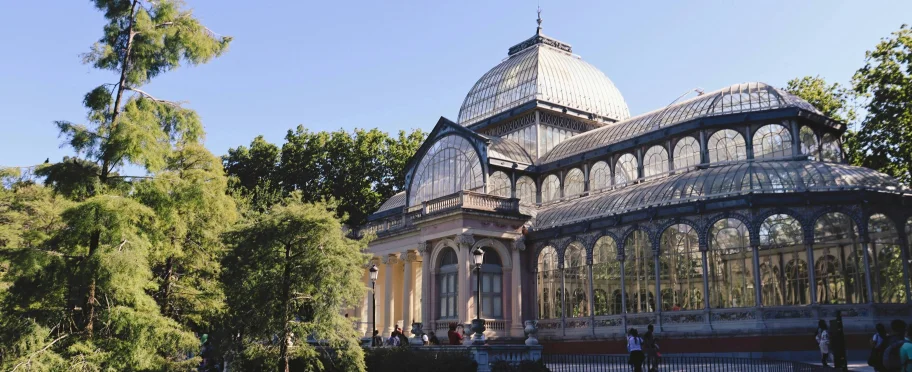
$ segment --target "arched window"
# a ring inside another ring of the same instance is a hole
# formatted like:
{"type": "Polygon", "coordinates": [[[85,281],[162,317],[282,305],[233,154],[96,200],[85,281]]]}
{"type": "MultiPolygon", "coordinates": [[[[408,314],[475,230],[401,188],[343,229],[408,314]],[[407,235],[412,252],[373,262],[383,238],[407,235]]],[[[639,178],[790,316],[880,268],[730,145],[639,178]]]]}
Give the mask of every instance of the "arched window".
{"type": "MultiPolygon", "coordinates": [[[[503,276],[502,262],[498,253],[495,249],[487,247],[482,248],[485,253],[483,257],[483,263],[481,267],[481,316],[485,319],[503,319],[502,274],[503,276]]],[[[477,294],[476,272],[473,268],[472,277],[472,291],[473,295],[477,294]]]]}
{"type": "Polygon", "coordinates": [[[777,124],[769,124],[761,127],[754,133],[753,140],[753,148],[754,158],[758,159],[763,158],[779,158],[791,155],[792,141],[790,133],[784,126],[777,124]]]}
{"type": "Polygon", "coordinates": [[[557,176],[553,174],[551,174],[544,179],[542,183],[542,202],[545,203],[557,200],[559,200],[561,196],[560,193],[560,182],[557,176]]]}
{"type": "Polygon", "coordinates": [[[582,194],[584,190],[585,181],[583,172],[577,168],[573,168],[565,174],[564,183],[564,196],[572,196],[582,194]]]}
{"type": "Polygon", "coordinates": [[[680,139],[678,141],[675,145],[673,155],[675,169],[685,169],[693,167],[701,163],[700,156],[700,146],[698,141],[693,137],[688,136],[680,139]]]}
{"type": "Polygon", "coordinates": [[[620,262],[617,258],[617,245],[613,238],[609,236],[602,236],[597,240],[593,249],[592,265],[593,275],[593,287],[597,293],[599,292],[605,294],[600,298],[597,294],[594,305],[594,311],[596,316],[612,315],[621,313],[621,309],[620,297],[614,304],[614,296],[609,297],[608,294],[620,290],[620,262]]]}
{"type": "Polygon", "coordinates": [[[702,255],[699,249],[697,232],[690,226],[685,224],[676,224],[666,229],[661,235],[660,272],[660,280],[663,296],[663,310],[667,311],[676,310],[695,310],[705,308],[702,294],[703,290],[703,278],[702,255]],[[669,298],[665,297],[666,289],[668,289],[669,298]]]}
{"type": "Polygon", "coordinates": [[[611,184],[611,179],[610,170],[607,163],[604,161],[598,161],[591,167],[590,172],[590,184],[592,190],[597,190],[609,187],[611,184]]]}
{"type": "Polygon", "coordinates": [[[615,166],[615,185],[624,185],[638,179],[638,163],[636,158],[633,154],[627,153],[619,157],[615,166]]]}
{"type": "Polygon", "coordinates": [[[624,247],[625,253],[625,281],[627,297],[627,313],[633,313],[655,312],[655,301],[654,297],[655,283],[654,256],[647,234],[643,231],[637,230],[630,234],[625,241],[624,247]]]}
{"type": "Polygon", "coordinates": [[[763,278],[762,287],[764,295],[762,299],[764,306],[799,305],[809,304],[809,288],[806,259],[807,255],[803,243],[803,231],[798,221],[789,215],[781,214],[776,214],[767,218],[761,225],[759,233],[761,250],[759,258],[761,263],[769,268],[768,272],[761,272],[763,278]]]}
{"type": "Polygon", "coordinates": [[[823,215],[817,219],[815,225],[814,236],[815,284],[818,304],[854,304],[867,303],[865,268],[863,261],[863,254],[858,237],[857,229],[851,218],[842,213],[832,212],[823,215]]]}
{"type": "Polygon", "coordinates": [[[668,153],[663,146],[653,146],[647,150],[644,156],[644,177],[648,178],[667,173],[669,171],[668,160],[668,153]]]}
{"type": "Polygon", "coordinates": [[[527,176],[522,176],[517,179],[516,186],[516,197],[520,199],[520,203],[526,205],[533,205],[536,203],[537,191],[536,185],[533,179],[527,176]]]}
{"type": "Polygon", "coordinates": [[[753,258],[753,251],[750,245],[749,230],[739,219],[727,218],[715,222],[711,227],[709,233],[709,244],[708,259],[709,271],[707,272],[710,294],[709,300],[711,308],[725,308],[752,307],[756,305],[754,289],[753,258]]]}
{"type": "Polygon", "coordinates": [[[511,182],[509,177],[504,172],[498,171],[494,171],[489,178],[488,193],[492,195],[504,197],[511,197],[511,182]]]}
{"type": "Polygon", "coordinates": [[[578,243],[571,243],[566,249],[564,256],[564,279],[566,308],[568,312],[567,317],[585,317],[589,316],[588,293],[589,284],[588,277],[588,268],[586,264],[586,250],[578,243]]]}
{"type": "Polygon", "coordinates": [[[555,300],[561,287],[560,280],[560,272],[558,268],[558,259],[556,250],[552,247],[548,246],[541,251],[538,258],[537,273],[537,279],[539,319],[551,319],[560,318],[560,302],[555,300]]]}
{"type": "Polygon", "coordinates": [[[444,247],[439,259],[437,279],[438,292],[439,314],[438,319],[458,319],[457,303],[458,283],[457,279],[458,267],[458,258],[456,253],[451,247],[444,247]]]}
{"type": "Polygon", "coordinates": [[[801,153],[807,155],[818,157],[819,147],[819,142],[817,136],[811,128],[806,126],[802,126],[799,133],[799,138],[801,146],[801,153]]]}
{"type": "Polygon", "coordinates": [[[726,129],[715,132],[709,139],[707,145],[709,157],[709,161],[713,163],[746,160],[746,155],[745,142],[743,136],[734,130],[726,129]]]}
{"type": "Polygon", "coordinates": [[[482,192],[484,185],[484,178],[482,166],[477,153],[472,145],[463,137],[456,135],[448,135],[438,140],[430,148],[421,160],[415,170],[409,193],[409,206],[417,205],[425,201],[452,194],[464,190],[482,192]]]}
{"type": "Polygon", "coordinates": [[[883,303],[906,303],[902,255],[899,244],[899,237],[894,222],[888,217],[882,214],[875,214],[870,217],[868,224],[868,231],[870,242],[870,250],[872,270],[872,287],[876,302],[883,303]]]}
{"type": "Polygon", "coordinates": [[[827,133],[822,136],[820,155],[821,160],[829,162],[842,162],[843,156],[841,145],[838,139],[830,133],[827,133]]]}

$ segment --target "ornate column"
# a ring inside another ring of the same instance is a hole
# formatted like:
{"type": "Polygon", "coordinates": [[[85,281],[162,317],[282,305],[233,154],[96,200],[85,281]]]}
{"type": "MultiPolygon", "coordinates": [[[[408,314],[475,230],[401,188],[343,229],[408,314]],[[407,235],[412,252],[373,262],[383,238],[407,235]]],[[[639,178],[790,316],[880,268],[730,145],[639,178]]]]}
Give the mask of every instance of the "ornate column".
{"type": "Polygon", "coordinates": [[[863,252],[863,262],[866,269],[865,271],[866,285],[867,303],[870,304],[875,302],[873,292],[871,269],[872,269],[870,256],[869,251],[869,238],[866,230],[862,235],[862,239],[861,244],[863,252]]]}
{"type": "Polygon", "coordinates": [[[458,265],[457,284],[457,310],[458,312],[457,317],[460,323],[466,323],[474,317],[469,306],[469,299],[472,290],[470,280],[469,271],[472,260],[470,257],[471,253],[471,248],[475,242],[474,237],[470,234],[463,234],[455,235],[454,240],[458,248],[458,257],[459,261],[458,265]]]}
{"type": "Polygon", "coordinates": [[[395,268],[395,266],[399,261],[397,254],[390,254],[383,258],[383,262],[385,265],[384,276],[385,274],[385,283],[384,292],[385,298],[383,302],[385,308],[383,309],[382,313],[384,314],[383,319],[385,321],[383,335],[386,338],[394,329],[395,321],[393,287],[393,275],[395,268]]]}
{"type": "Polygon", "coordinates": [[[816,284],[816,277],[815,268],[812,239],[808,241],[806,238],[805,245],[809,270],[808,268],[809,289],[810,305],[817,305],[816,284]]]}
{"type": "Polygon", "coordinates": [[[428,242],[420,242],[417,248],[417,252],[421,255],[421,272],[419,276],[421,283],[419,305],[420,303],[420,320],[424,325],[425,329],[429,329],[430,323],[432,319],[430,315],[430,309],[429,304],[431,300],[430,289],[431,273],[429,253],[430,248],[428,242]]]}
{"type": "Polygon", "coordinates": [[[753,270],[755,294],[755,299],[756,307],[762,307],[762,286],[759,261],[760,260],[759,253],[759,237],[755,237],[753,231],[750,234],[750,244],[753,256],[753,270]]]}
{"type": "Polygon", "coordinates": [[[656,314],[656,326],[658,329],[662,329],[662,306],[661,281],[661,265],[659,256],[660,252],[658,243],[655,247],[653,250],[654,262],[655,288],[655,308],[653,309],[656,314]]]}
{"type": "Polygon", "coordinates": [[[402,326],[404,332],[407,332],[406,329],[410,329],[411,323],[413,323],[414,283],[414,262],[418,261],[417,252],[410,250],[403,254],[404,265],[403,288],[403,301],[402,305],[403,319],[404,324],[402,326]]]}
{"type": "Polygon", "coordinates": [[[511,259],[512,263],[511,276],[511,285],[508,289],[511,293],[511,315],[510,320],[511,324],[509,332],[511,337],[523,337],[522,293],[523,287],[521,272],[522,267],[520,257],[520,253],[526,249],[525,240],[524,236],[519,237],[511,243],[511,259]]]}

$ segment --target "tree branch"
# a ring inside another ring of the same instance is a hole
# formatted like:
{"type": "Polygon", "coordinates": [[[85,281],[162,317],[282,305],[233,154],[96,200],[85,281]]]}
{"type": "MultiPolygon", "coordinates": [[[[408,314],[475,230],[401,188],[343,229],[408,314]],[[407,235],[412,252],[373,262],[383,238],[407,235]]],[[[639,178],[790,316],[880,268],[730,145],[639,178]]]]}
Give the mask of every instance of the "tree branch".
{"type": "Polygon", "coordinates": [[[41,349],[33,353],[28,356],[27,360],[21,362],[14,367],[11,371],[16,371],[19,367],[23,365],[23,364],[30,365],[32,358],[38,354],[45,351],[57,342],[64,338],[68,337],[70,335],[66,334],[59,337],[51,342],[47,345],[41,349]]]}
{"type": "Polygon", "coordinates": [[[148,99],[150,99],[156,102],[166,104],[177,107],[180,107],[180,103],[166,100],[158,99],[148,93],[137,88],[131,87],[125,87],[126,90],[129,90],[137,93],[148,99]]]}

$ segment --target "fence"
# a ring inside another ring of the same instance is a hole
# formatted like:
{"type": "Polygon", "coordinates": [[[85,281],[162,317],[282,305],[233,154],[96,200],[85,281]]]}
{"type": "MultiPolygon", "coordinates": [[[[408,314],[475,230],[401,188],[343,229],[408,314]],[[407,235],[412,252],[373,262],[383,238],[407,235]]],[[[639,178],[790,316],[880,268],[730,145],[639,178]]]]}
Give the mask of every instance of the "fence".
{"type": "MultiPolygon", "coordinates": [[[[824,372],[837,371],[837,369],[798,362],[763,359],[685,356],[684,356],[668,356],[659,358],[658,371],[663,372],[762,372],[824,372]]],[[[628,372],[632,370],[626,355],[580,355],[546,354],[542,358],[546,366],[553,372],[628,372]]],[[[643,371],[649,370],[649,360],[643,364],[643,371]]]]}

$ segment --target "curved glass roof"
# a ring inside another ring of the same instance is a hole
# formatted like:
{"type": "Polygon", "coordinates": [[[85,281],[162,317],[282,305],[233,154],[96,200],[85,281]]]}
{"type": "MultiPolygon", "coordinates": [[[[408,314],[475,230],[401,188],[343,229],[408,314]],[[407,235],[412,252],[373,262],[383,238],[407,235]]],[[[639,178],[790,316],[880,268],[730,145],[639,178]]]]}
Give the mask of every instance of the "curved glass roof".
{"type": "Polygon", "coordinates": [[[582,111],[616,121],[627,119],[630,115],[627,106],[619,91],[605,74],[576,55],[546,44],[565,45],[540,35],[530,39],[528,47],[520,51],[511,51],[511,55],[480,78],[468,93],[460,109],[458,120],[459,124],[466,126],[494,116],[534,100],[539,100],[582,111]]]}
{"type": "Polygon", "coordinates": [[[753,82],[734,85],[647,113],[630,119],[581,134],[561,143],[540,159],[540,164],[545,164],[590,151],[647,133],[680,123],[706,117],[791,107],[800,108],[820,115],[824,115],[807,102],[787,92],[760,82],[753,82]]]}
{"type": "Polygon", "coordinates": [[[383,212],[401,207],[404,207],[405,203],[406,195],[405,190],[396,194],[391,197],[380,206],[378,210],[373,213],[378,214],[383,212]]]}
{"type": "Polygon", "coordinates": [[[494,158],[527,164],[533,164],[533,161],[531,157],[521,145],[509,139],[494,137],[490,137],[490,143],[488,146],[488,158],[494,158]]]}
{"type": "Polygon", "coordinates": [[[663,179],[622,188],[555,205],[549,208],[540,210],[535,219],[534,225],[536,229],[545,229],[650,207],[679,204],[701,200],[757,193],[786,193],[810,191],[873,190],[893,192],[906,190],[898,181],[886,175],[867,168],[839,164],[810,161],[772,161],[768,162],[748,162],[716,167],[679,174],[663,179]]]}

